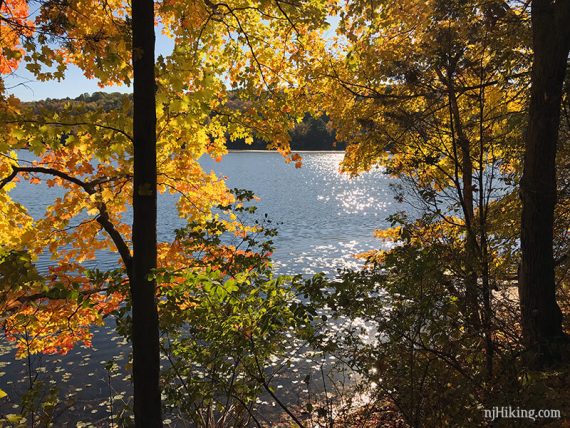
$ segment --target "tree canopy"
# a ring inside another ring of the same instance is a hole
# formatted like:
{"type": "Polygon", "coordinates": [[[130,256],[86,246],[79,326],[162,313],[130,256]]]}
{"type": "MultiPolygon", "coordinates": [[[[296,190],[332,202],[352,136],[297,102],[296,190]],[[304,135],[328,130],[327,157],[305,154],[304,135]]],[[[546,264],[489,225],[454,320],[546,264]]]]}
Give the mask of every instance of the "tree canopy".
{"type": "MultiPolygon", "coordinates": [[[[268,394],[299,427],[310,423],[277,398],[267,367],[285,352],[284,344],[292,334],[321,356],[333,355],[359,376],[370,402],[391,407],[410,426],[465,426],[485,422],[482,412],[506,397],[534,407],[564,401],[563,387],[553,387],[551,365],[563,365],[568,350],[565,320],[568,283],[568,69],[570,1],[412,0],[371,2],[323,0],[140,1],[134,4],[123,0],[0,0],[0,242],[0,308],[4,335],[17,347],[17,357],[68,352],[79,343],[91,345],[94,327],[113,315],[119,332],[133,340],[136,426],[162,426],[160,410],[177,411],[197,425],[212,426],[218,421],[260,425],[251,409],[261,394],[268,394]],[[252,192],[228,189],[225,178],[203,168],[198,160],[207,155],[218,162],[231,148],[266,148],[280,152],[286,162],[302,168],[302,156],[292,151],[307,148],[346,148],[340,170],[353,178],[377,167],[393,179],[394,197],[408,208],[387,218],[392,227],[377,229],[378,248],[359,255],[363,266],[328,277],[277,276],[271,262],[273,228],[242,218],[254,212],[252,192]],[[7,92],[6,81],[22,66],[40,80],[64,80],[71,64],[102,87],[131,86],[133,94],[88,93],[76,98],[22,102],[7,92]],[[35,217],[10,194],[22,182],[58,189],[58,194],[42,215],[35,217]],[[183,225],[171,240],[156,241],[157,193],[175,195],[177,214],[183,225]],[[86,263],[110,252],[118,257],[115,269],[88,268],[86,263]],[[169,39],[173,49],[154,58],[155,35],[169,39]],[[346,320],[376,332],[371,342],[357,327],[336,328],[346,320]],[[456,399],[455,405],[443,410],[437,392],[456,399]],[[168,361],[159,392],[160,351],[168,361]],[[50,257],[49,269],[37,269],[37,260],[50,257]],[[544,370],[538,377],[527,376],[534,369],[544,370]]],[[[322,364],[325,405],[315,411],[309,395],[306,414],[333,426],[322,364]]]]}

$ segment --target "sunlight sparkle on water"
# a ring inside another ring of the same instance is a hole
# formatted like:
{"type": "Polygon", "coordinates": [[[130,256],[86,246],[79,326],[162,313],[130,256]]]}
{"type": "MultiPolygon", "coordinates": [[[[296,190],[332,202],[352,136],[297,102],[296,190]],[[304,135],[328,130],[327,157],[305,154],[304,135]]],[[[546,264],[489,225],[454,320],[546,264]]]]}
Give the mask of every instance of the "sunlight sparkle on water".
{"type": "Polygon", "coordinates": [[[317,200],[327,202],[331,200],[330,190],[331,191],[339,209],[346,214],[362,213],[364,215],[370,214],[376,216],[386,208],[390,203],[386,198],[386,194],[383,192],[375,195],[370,193],[369,185],[370,179],[376,176],[381,176],[378,170],[365,173],[357,177],[351,177],[347,174],[340,172],[340,164],[343,158],[343,153],[336,153],[325,156],[309,156],[304,159],[304,167],[315,171],[323,181],[329,185],[323,188],[323,193],[317,195],[317,200]]]}

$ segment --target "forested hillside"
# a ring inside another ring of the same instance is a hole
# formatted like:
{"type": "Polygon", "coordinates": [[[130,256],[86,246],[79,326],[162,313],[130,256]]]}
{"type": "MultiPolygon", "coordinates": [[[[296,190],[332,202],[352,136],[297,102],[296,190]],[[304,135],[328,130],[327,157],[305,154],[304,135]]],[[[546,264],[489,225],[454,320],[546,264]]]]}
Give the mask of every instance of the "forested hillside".
{"type": "MultiPolygon", "coordinates": [[[[331,150],[342,150],[346,147],[345,143],[335,141],[335,134],[329,125],[329,120],[325,115],[316,119],[307,113],[301,123],[297,124],[290,133],[291,139],[291,149],[296,151],[331,150]]],[[[73,99],[68,98],[56,99],[47,99],[30,103],[31,108],[44,108],[56,111],[69,103],[73,109],[94,111],[101,110],[108,112],[119,109],[124,102],[130,103],[132,96],[121,93],[96,92],[92,94],[83,94],[73,99]]],[[[231,150],[266,150],[268,142],[256,136],[249,144],[242,138],[227,142],[227,148],[231,150]]],[[[239,103],[229,101],[233,108],[239,108],[239,103]]]]}

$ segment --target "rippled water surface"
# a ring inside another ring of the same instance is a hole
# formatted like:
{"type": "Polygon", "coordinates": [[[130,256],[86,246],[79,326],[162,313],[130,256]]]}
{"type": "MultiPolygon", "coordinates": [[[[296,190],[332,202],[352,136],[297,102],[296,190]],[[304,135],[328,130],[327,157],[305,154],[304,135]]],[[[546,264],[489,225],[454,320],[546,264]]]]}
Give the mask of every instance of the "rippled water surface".
{"type": "Polygon", "coordinates": [[[373,229],[387,225],[384,218],[396,208],[388,184],[389,180],[378,169],[355,179],[339,173],[339,164],[343,157],[343,153],[303,153],[303,168],[296,169],[292,164],[286,164],[281,156],[275,153],[237,152],[228,154],[219,164],[209,160],[202,163],[206,169],[213,169],[216,173],[227,176],[229,186],[253,190],[261,199],[258,205],[260,214],[267,213],[270,218],[278,223],[279,235],[275,241],[277,247],[274,257],[281,271],[303,273],[320,271],[331,272],[337,267],[354,264],[353,253],[378,246],[378,241],[372,235],[373,229]]]}
{"type": "MultiPolygon", "coordinates": [[[[228,154],[219,164],[208,158],[202,161],[203,167],[227,178],[228,186],[251,190],[260,198],[258,212],[261,217],[265,214],[276,223],[279,234],[275,240],[276,250],[274,254],[277,269],[283,273],[306,273],[323,272],[333,275],[337,268],[356,266],[355,253],[378,247],[380,243],[373,236],[374,229],[386,226],[385,216],[403,208],[394,203],[388,180],[380,170],[375,170],[354,179],[339,173],[339,164],[342,159],[343,153],[303,153],[303,168],[296,169],[293,164],[286,164],[280,155],[272,152],[235,152],[228,154]]],[[[79,347],[64,357],[34,357],[33,367],[48,367],[38,377],[54,384],[66,385],[69,392],[68,417],[77,420],[104,421],[110,411],[105,401],[110,395],[120,400],[129,395],[122,380],[123,374],[117,373],[110,382],[102,365],[113,358],[121,365],[126,363],[127,347],[114,333],[112,328],[95,329],[94,349],[79,347]]],[[[41,216],[46,208],[59,194],[58,190],[20,183],[11,196],[24,204],[35,217],[41,216]]],[[[26,389],[26,361],[13,362],[13,353],[8,352],[1,359],[2,388],[8,392],[26,389]]],[[[159,202],[159,239],[170,239],[175,229],[181,225],[174,208],[175,200],[172,196],[161,196],[159,202]]],[[[105,254],[96,264],[103,268],[116,266],[116,254],[105,254]]],[[[40,261],[44,268],[49,260],[45,258],[40,261]]]]}

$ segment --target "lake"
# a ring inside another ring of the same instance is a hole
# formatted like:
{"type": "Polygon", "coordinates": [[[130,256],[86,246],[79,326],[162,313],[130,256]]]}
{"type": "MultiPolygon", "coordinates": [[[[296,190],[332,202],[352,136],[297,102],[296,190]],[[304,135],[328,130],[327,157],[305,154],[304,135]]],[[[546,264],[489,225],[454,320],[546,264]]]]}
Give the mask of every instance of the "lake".
{"type": "MultiPolygon", "coordinates": [[[[263,217],[266,213],[280,233],[274,240],[276,248],[273,256],[277,272],[307,274],[319,272],[333,275],[338,268],[359,266],[353,254],[378,247],[382,244],[372,235],[375,229],[388,226],[385,219],[389,214],[404,208],[395,203],[389,185],[390,181],[379,168],[354,179],[339,173],[339,164],[343,156],[341,152],[319,152],[303,153],[303,166],[297,170],[292,163],[287,165],[279,154],[272,152],[231,152],[220,163],[205,157],[201,162],[205,170],[214,170],[217,175],[226,177],[228,186],[251,190],[260,198],[257,215],[263,217]]],[[[110,382],[104,367],[105,362],[114,359],[120,366],[126,363],[128,348],[122,339],[116,336],[110,327],[94,328],[93,350],[79,346],[66,356],[34,356],[31,362],[40,380],[66,387],[68,404],[65,419],[101,422],[108,417],[106,401],[111,394],[117,400],[127,399],[129,392],[125,390],[124,372],[115,373],[110,382]]],[[[26,206],[34,217],[41,216],[46,207],[59,194],[59,190],[20,182],[10,195],[26,206]]],[[[13,362],[13,353],[6,349],[0,362],[1,368],[0,388],[4,389],[11,397],[15,397],[27,388],[26,361],[13,362]]],[[[174,208],[175,198],[169,194],[159,197],[159,240],[171,239],[175,229],[181,225],[174,208]]],[[[115,267],[117,254],[102,254],[96,265],[101,268],[115,267]]],[[[17,404],[4,400],[1,412],[10,412],[10,407],[17,404]]],[[[44,269],[50,259],[42,258],[38,264],[44,269]]]]}
{"type": "Polygon", "coordinates": [[[372,236],[374,229],[386,226],[385,217],[396,210],[391,191],[388,186],[389,180],[379,169],[354,179],[339,173],[339,164],[343,157],[343,153],[303,153],[303,166],[298,169],[292,164],[286,164],[279,154],[271,152],[234,152],[228,154],[219,164],[209,160],[203,162],[204,169],[213,169],[217,174],[226,176],[229,186],[252,190],[260,199],[258,213],[262,215],[267,213],[269,218],[277,223],[279,234],[275,240],[276,248],[274,259],[280,272],[291,273],[334,272],[336,267],[355,266],[354,253],[378,247],[379,241],[372,236]]]}

